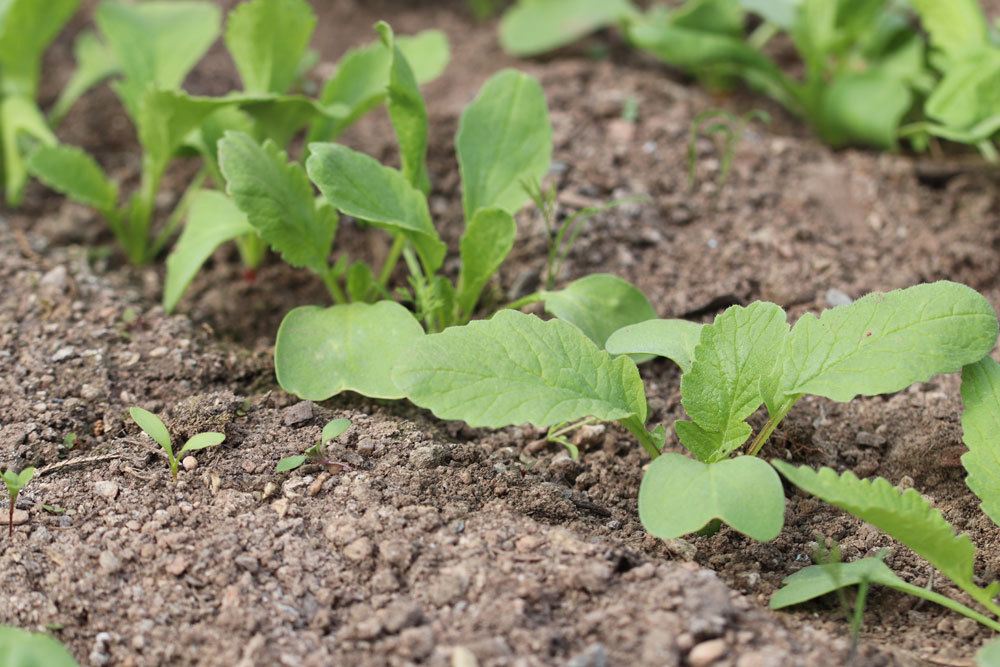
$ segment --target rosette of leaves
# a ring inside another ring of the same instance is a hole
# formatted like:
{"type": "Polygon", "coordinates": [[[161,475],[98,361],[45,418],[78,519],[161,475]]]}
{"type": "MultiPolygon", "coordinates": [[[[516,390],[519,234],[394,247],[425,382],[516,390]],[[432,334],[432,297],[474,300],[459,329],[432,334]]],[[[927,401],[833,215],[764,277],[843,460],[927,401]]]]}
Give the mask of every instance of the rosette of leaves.
{"type": "Polygon", "coordinates": [[[689,418],[673,425],[680,443],[695,459],[677,453],[665,454],[653,462],[644,477],[639,496],[640,517],[649,532],[669,539],[698,530],[716,519],[758,540],[774,539],[782,528],[784,497],[779,478],[772,468],[756,457],[780,423],[798,401],[809,394],[845,403],[855,397],[892,393],[939,374],[953,372],[984,357],[994,347],[998,324],[992,307],[978,292],[959,284],[943,281],[885,293],[872,293],[852,303],[827,310],[819,315],[806,314],[790,327],[783,309],[767,301],[731,307],[706,326],[676,321],[653,320],[628,327],[611,335],[606,348],[616,354],[653,354],[673,359],[682,368],[681,399],[689,418]],[[746,420],[763,406],[769,418],[755,434],[746,420]],[[753,503],[745,501],[743,493],[753,494],[753,503]]]}

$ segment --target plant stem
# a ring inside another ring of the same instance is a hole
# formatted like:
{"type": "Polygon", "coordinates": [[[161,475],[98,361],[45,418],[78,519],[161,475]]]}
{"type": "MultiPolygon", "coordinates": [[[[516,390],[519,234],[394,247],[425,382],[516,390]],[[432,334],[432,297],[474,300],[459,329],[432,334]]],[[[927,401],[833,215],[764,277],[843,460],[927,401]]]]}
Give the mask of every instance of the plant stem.
{"type": "Polygon", "coordinates": [[[206,167],[202,167],[191,181],[169,217],[164,227],[152,243],[150,259],[155,258],[166,245],[170,238],[180,225],[190,206],[191,201],[206,179],[207,173],[206,167]]]}
{"type": "Polygon", "coordinates": [[[764,22],[751,33],[747,40],[748,45],[753,48],[759,50],[763,48],[767,42],[779,32],[779,28],[775,24],[768,22],[764,22]]]}
{"type": "Polygon", "coordinates": [[[322,277],[325,285],[331,297],[335,304],[343,304],[347,302],[347,298],[338,282],[337,277],[331,267],[322,277]]]}
{"type": "Polygon", "coordinates": [[[618,422],[624,427],[637,439],[652,459],[655,459],[661,454],[658,447],[652,436],[641,421],[634,415],[618,422]]]}
{"type": "Polygon", "coordinates": [[[788,397],[785,403],[780,406],[776,413],[770,416],[767,422],[752,442],[747,451],[747,455],[757,456],[764,445],[777,427],[802,395],[799,394],[788,397]]]}
{"type": "Polygon", "coordinates": [[[400,233],[395,239],[382,265],[378,278],[378,282],[381,287],[386,287],[391,276],[406,245],[407,239],[400,233]]]}
{"type": "Polygon", "coordinates": [[[870,587],[870,582],[866,579],[860,582],[855,602],[853,613],[850,624],[850,631],[852,639],[851,655],[856,654],[859,642],[861,629],[863,624],[863,619],[867,598],[870,587]]]}
{"type": "MultiPolygon", "coordinates": [[[[978,587],[973,585],[969,586],[959,586],[981,605],[987,609],[996,616],[1000,616],[1000,606],[991,597],[987,591],[978,587]]],[[[1000,624],[989,625],[995,630],[1000,628],[1000,624]]]]}
{"type": "Polygon", "coordinates": [[[9,494],[9,538],[12,538],[13,532],[13,524],[14,512],[17,495],[17,493],[12,493],[14,494],[9,494]]]}
{"type": "Polygon", "coordinates": [[[542,292],[536,292],[520,298],[503,307],[502,309],[509,309],[518,310],[528,305],[542,301],[542,292]]]}
{"type": "Polygon", "coordinates": [[[595,418],[589,417],[567,425],[553,432],[550,431],[547,435],[549,439],[565,435],[580,428],[594,423],[600,421],[595,418]]]}

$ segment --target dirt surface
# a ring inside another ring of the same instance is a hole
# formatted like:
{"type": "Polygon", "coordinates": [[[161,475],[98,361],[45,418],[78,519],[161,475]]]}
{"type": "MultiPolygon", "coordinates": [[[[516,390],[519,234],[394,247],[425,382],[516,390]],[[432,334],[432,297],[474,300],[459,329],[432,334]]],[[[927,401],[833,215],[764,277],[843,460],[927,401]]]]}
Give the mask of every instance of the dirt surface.
{"type": "MultiPolygon", "coordinates": [[[[637,445],[615,429],[587,431],[578,464],[558,450],[531,446],[541,433],[526,428],[489,433],[437,422],[410,406],[343,396],[319,406],[300,403],[275,387],[269,349],[280,317],[295,304],[324,302],[323,289],[308,276],[272,261],[248,284],[232,251],[221,250],[172,318],[158,308],[160,273],[122,267],[118,256],[94,250],[110,242],[92,213],[32,186],[26,206],[0,221],[0,465],[50,467],[18,501],[28,518],[0,556],[1,623],[54,630],[84,665],[182,665],[473,664],[603,664],[843,665],[851,659],[846,626],[832,603],[774,615],[765,602],[783,577],[806,565],[817,536],[838,541],[850,560],[893,544],[875,531],[800,494],[790,494],[786,529],[776,542],[758,545],[732,532],[665,543],[643,533],[634,505],[645,459],[637,445]],[[197,467],[172,484],[162,455],[124,416],[135,403],[164,414],[177,441],[206,428],[226,432],[226,445],[199,454],[197,467]],[[312,444],[326,419],[349,416],[355,423],[330,453],[338,466],[274,475],[275,462],[312,444]]],[[[742,94],[714,99],[612,40],[607,59],[592,61],[586,43],[538,62],[516,63],[499,52],[492,23],[475,24],[457,3],[321,2],[318,46],[326,63],[370,37],[374,20],[388,18],[400,34],[438,26],[452,39],[453,61],[443,77],[425,88],[431,119],[432,213],[453,248],[461,231],[460,190],[451,141],[460,111],[494,70],[514,64],[540,77],[552,107],[557,160],[551,179],[566,210],[627,196],[644,199],[595,217],[571,255],[563,281],[598,270],[619,274],[644,289],[662,316],[709,319],[727,305],[768,298],[796,315],[866,293],[942,278],[966,282],[1000,306],[1000,197],[996,172],[927,166],[926,158],[828,150],[773,106],[742,94]],[[752,125],[740,141],[728,181],[718,183],[719,154],[708,140],[698,142],[697,182],[687,182],[687,137],[695,114],[718,105],[740,113],[761,106],[775,116],[771,125],[752,125]],[[639,104],[636,123],[621,117],[628,99],[639,104]]],[[[1000,536],[963,484],[957,377],[946,377],[891,396],[838,404],[819,399],[802,401],[768,445],[766,455],[885,477],[921,490],[982,548],[977,570],[985,581],[1000,575],[1000,536]]],[[[960,616],[880,590],[869,603],[858,664],[966,665],[987,634],[960,616]]],[[[60,135],[91,150],[117,178],[135,184],[139,159],[129,125],[107,89],[82,99],[60,135]]],[[[499,288],[512,297],[535,289],[544,266],[545,232],[535,212],[524,211],[513,260],[501,271],[499,288]]],[[[664,361],[643,366],[653,419],[669,425],[681,415],[678,372],[664,361]]],[[[390,126],[381,111],[362,120],[343,140],[389,163],[396,160],[390,126]]],[[[225,53],[217,48],[188,81],[192,91],[220,93],[238,83],[225,53]]],[[[887,561],[906,580],[926,586],[932,569],[901,547],[887,561]]],[[[342,227],[341,237],[354,253],[384,253],[384,240],[342,227]]],[[[192,166],[174,168],[161,209],[168,211],[192,166]]],[[[70,52],[67,35],[52,53],[46,71],[59,72],[70,52]]],[[[47,79],[46,96],[59,92],[57,76],[47,79]]],[[[938,578],[935,589],[958,594],[938,578]]]]}

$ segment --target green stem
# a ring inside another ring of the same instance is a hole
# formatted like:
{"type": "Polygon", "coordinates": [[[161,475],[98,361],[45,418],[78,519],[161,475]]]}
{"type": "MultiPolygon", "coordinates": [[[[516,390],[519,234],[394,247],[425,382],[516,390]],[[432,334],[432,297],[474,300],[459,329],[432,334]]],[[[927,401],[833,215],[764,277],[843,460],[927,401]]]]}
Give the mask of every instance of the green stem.
{"type": "Polygon", "coordinates": [[[189,184],[181,198],[169,217],[164,227],[153,242],[151,257],[157,256],[180,225],[190,206],[194,196],[206,179],[207,171],[203,166],[189,184]]]}
{"type": "MultiPolygon", "coordinates": [[[[969,618],[995,631],[1000,632],[1000,623],[969,607],[942,594],[905,582],[901,585],[892,586],[900,591],[929,601],[949,609],[969,618]]],[[[962,587],[974,599],[995,614],[1000,615],[1000,610],[983,590],[974,586],[970,589],[962,587]]]]}
{"type": "MultiPolygon", "coordinates": [[[[960,586],[981,605],[996,616],[1000,616],[1000,606],[992,598],[986,590],[972,585],[967,586],[960,586]]],[[[1000,628],[1000,624],[988,626],[996,629],[1000,628]]]]}
{"type": "Polygon", "coordinates": [[[543,292],[536,292],[520,298],[503,307],[502,309],[507,309],[518,310],[528,305],[539,302],[543,299],[543,292]]]}
{"type": "Polygon", "coordinates": [[[560,428],[553,432],[548,433],[547,438],[553,438],[565,435],[582,427],[598,422],[597,418],[589,417],[560,428]]]}
{"type": "Polygon", "coordinates": [[[382,265],[378,278],[378,282],[381,287],[386,287],[398,262],[403,250],[406,246],[407,239],[400,233],[395,239],[391,248],[382,265]]]}
{"type": "Polygon", "coordinates": [[[337,277],[334,271],[331,269],[326,272],[322,277],[325,285],[331,297],[335,304],[343,304],[347,302],[347,298],[339,284],[337,277]]]}
{"type": "Polygon", "coordinates": [[[762,49],[767,43],[772,38],[779,32],[779,28],[775,24],[768,22],[764,22],[753,31],[747,40],[749,46],[757,50],[762,49]]]}
{"type": "Polygon", "coordinates": [[[656,458],[661,454],[658,447],[652,436],[641,421],[634,415],[626,419],[620,421],[620,424],[628,430],[639,442],[652,459],[656,458]]]}
{"type": "Polygon", "coordinates": [[[779,408],[776,413],[770,416],[768,421],[755,438],[748,449],[747,454],[756,457],[774,431],[802,395],[801,394],[791,396],[779,408]]]}
{"type": "Polygon", "coordinates": [[[866,579],[861,581],[858,587],[858,591],[850,624],[850,631],[852,639],[852,655],[857,649],[861,630],[863,623],[863,618],[868,594],[870,587],[870,582],[866,579]]]}

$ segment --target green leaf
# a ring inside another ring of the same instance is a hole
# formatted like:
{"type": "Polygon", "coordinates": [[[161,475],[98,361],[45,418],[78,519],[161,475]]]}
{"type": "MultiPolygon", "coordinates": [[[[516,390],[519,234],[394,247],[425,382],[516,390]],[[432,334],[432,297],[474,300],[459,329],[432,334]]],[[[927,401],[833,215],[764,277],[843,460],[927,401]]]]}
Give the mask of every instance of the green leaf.
{"type": "Polygon", "coordinates": [[[6,667],[78,667],[78,664],[66,648],[55,639],[50,636],[39,633],[32,633],[10,626],[0,626],[0,663],[6,667]]]}
{"type": "Polygon", "coordinates": [[[142,408],[136,407],[130,407],[129,412],[132,419],[138,424],[140,428],[172,456],[172,442],[168,430],[160,418],[156,415],[142,408]]]}
{"type": "Polygon", "coordinates": [[[638,14],[636,7],[628,0],[521,0],[505,13],[500,25],[500,40],[504,50],[513,55],[521,57],[537,55],[572,43],[589,34],[613,25],[638,14]]]}
{"type": "Polygon", "coordinates": [[[985,643],[976,654],[975,659],[976,663],[976,667],[1000,667],[1000,638],[994,638],[985,643]]]}
{"type": "Polygon", "coordinates": [[[233,201],[220,192],[201,190],[192,197],[186,223],[180,237],[166,261],[166,275],[164,283],[163,305],[166,312],[172,311],[206,260],[223,244],[244,235],[257,233],[233,201]]]}
{"type": "Polygon", "coordinates": [[[161,177],[174,154],[188,135],[198,127],[206,118],[220,109],[237,104],[246,98],[234,97],[215,98],[190,96],[182,92],[170,91],[158,91],[151,89],[139,101],[136,122],[140,142],[144,150],[143,161],[144,171],[155,181],[161,177]]]}
{"type": "Polygon", "coordinates": [[[188,439],[181,449],[179,455],[189,451],[195,451],[219,445],[225,440],[225,434],[216,432],[204,432],[195,435],[188,439]]]}
{"type": "Polygon", "coordinates": [[[846,587],[859,585],[866,582],[887,587],[946,607],[991,627],[996,625],[991,619],[939,593],[906,582],[899,577],[878,557],[871,557],[848,563],[839,562],[809,566],[785,578],[782,587],[772,595],[769,606],[773,609],[780,609],[806,602],[846,587]]]}
{"type": "Polygon", "coordinates": [[[785,30],[792,28],[802,0],[739,0],[740,6],[746,10],[758,14],[766,21],[772,23],[785,30]]]}
{"type": "Polygon", "coordinates": [[[363,261],[355,261],[348,269],[346,275],[346,287],[348,296],[352,302],[370,302],[377,299],[379,291],[377,280],[370,266],[363,261]]]}
{"type": "Polygon", "coordinates": [[[275,349],[275,366],[278,382],[285,390],[304,399],[323,400],[347,390],[375,398],[399,399],[406,396],[392,381],[391,372],[400,357],[411,354],[416,344],[424,335],[423,329],[410,312],[396,302],[382,301],[375,304],[336,305],[325,309],[313,306],[295,308],[286,315],[278,331],[275,349]]]}
{"type": "Polygon", "coordinates": [[[978,362],[967,366],[963,369],[961,391],[964,408],[962,417],[963,439],[969,451],[962,456],[962,463],[968,473],[966,483],[981,501],[982,511],[992,519],[995,524],[1000,525],[1000,442],[997,437],[1000,432],[1000,365],[990,357],[986,357],[978,362]]]}
{"type": "Polygon", "coordinates": [[[703,328],[702,324],[680,319],[652,319],[618,329],[610,336],[605,344],[605,349],[612,354],[652,355],[666,357],[678,365],[683,373],[687,373],[693,364],[695,351],[703,328]]]}
{"type": "Polygon", "coordinates": [[[954,528],[946,521],[940,511],[932,507],[916,490],[911,488],[901,492],[882,477],[862,480],[849,471],[839,475],[833,469],[823,467],[818,472],[806,466],[797,467],[775,459],[772,463],[784,477],[802,490],[846,511],[881,530],[911,549],[959,585],[973,587],[973,567],[976,549],[967,535],[956,535],[954,528]]]}
{"type": "Polygon", "coordinates": [[[410,184],[400,172],[385,166],[369,156],[337,144],[312,144],[306,166],[309,176],[329,202],[343,213],[368,222],[394,233],[404,233],[414,245],[426,265],[428,273],[434,273],[442,264],[446,250],[432,223],[425,196],[410,184]]]}
{"type": "Polygon", "coordinates": [[[415,76],[401,49],[396,46],[391,26],[384,22],[380,22],[375,26],[383,42],[393,53],[388,86],[388,109],[400,149],[402,172],[410,183],[426,194],[431,189],[426,163],[426,158],[428,139],[428,120],[426,108],[415,76]]]}
{"type": "Polygon", "coordinates": [[[219,166],[226,179],[227,191],[259,235],[292,266],[307,268],[320,275],[327,273],[329,255],[338,224],[337,214],[327,206],[316,207],[314,191],[303,168],[296,162],[288,161],[286,154],[270,141],[261,146],[251,137],[243,133],[227,132],[219,144],[219,166]]]}
{"type": "Polygon", "coordinates": [[[862,72],[844,72],[837,75],[823,89],[821,102],[819,106],[819,131],[825,141],[836,147],[848,145],[866,145],[884,149],[896,148],[898,133],[902,119],[912,106],[913,98],[908,85],[902,78],[878,67],[872,67],[862,72]]]}
{"type": "Polygon", "coordinates": [[[329,421],[323,427],[321,435],[321,443],[325,444],[337,438],[345,432],[352,424],[351,419],[341,418],[329,421]]]}
{"type": "Polygon", "coordinates": [[[745,420],[762,405],[761,381],[772,373],[779,360],[788,329],[785,313],[779,306],[766,302],[756,302],[746,307],[733,306],[718,316],[712,324],[703,327],[690,370],[682,376],[681,385],[682,404],[692,421],[677,421],[674,426],[682,444],[705,463],[720,460],[743,444],[752,432],[745,420]]]}
{"type": "Polygon", "coordinates": [[[174,90],[179,88],[190,71],[219,35],[221,12],[213,3],[194,0],[152,0],[136,4],[128,4],[115,0],[104,0],[95,14],[95,21],[126,76],[117,89],[133,118],[138,115],[141,101],[147,89],[174,90]]]}
{"type": "Polygon", "coordinates": [[[297,80],[299,64],[307,51],[316,23],[316,18],[308,2],[304,0],[250,0],[239,5],[230,12],[227,20],[225,43],[235,63],[246,91],[254,93],[286,93],[297,80]]]}
{"type": "Polygon", "coordinates": [[[780,388],[783,395],[814,394],[845,403],[858,395],[876,395],[894,392],[942,373],[953,372],[984,357],[994,347],[998,326],[992,306],[975,290],[956,283],[940,281],[885,293],[871,293],[852,303],[824,311],[819,317],[807,313],[795,324],[788,339],[780,388]]]}
{"type": "Polygon", "coordinates": [[[24,187],[27,181],[28,174],[22,149],[22,141],[27,138],[43,145],[55,145],[56,139],[38,108],[31,99],[16,95],[12,95],[0,99],[0,146],[4,152],[0,169],[5,180],[5,198],[10,205],[18,205],[21,200],[24,187]]]}
{"type": "Polygon", "coordinates": [[[289,472],[302,466],[307,461],[307,456],[299,454],[287,457],[281,459],[276,466],[275,471],[277,473],[289,472]]]}
{"type": "Polygon", "coordinates": [[[74,200],[97,210],[106,216],[114,215],[118,199],[118,188],[105,174],[101,168],[91,156],[79,148],[67,145],[40,146],[28,159],[27,168],[30,173],[49,187],[74,200]]]}
{"type": "Polygon", "coordinates": [[[627,281],[610,274],[593,274],[572,282],[563,289],[555,291],[541,291],[540,296],[548,313],[577,327],[602,349],[611,335],[623,327],[656,318],[656,312],[643,293],[627,281]]]}
{"type": "Polygon", "coordinates": [[[10,95],[20,95],[32,100],[36,96],[42,55],[77,9],[80,0],[49,0],[42,2],[35,0],[4,0],[0,5],[0,68],[3,74],[0,84],[0,98],[10,95]]]}
{"type": "Polygon", "coordinates": [[[3,480],[7,488],[9,495],[13,496],[17,494],[34,478],[37,470],[33,467],[26,467],[19,474],[12,470],[8,470],[3,473],[3,480]]]}
{"type": "Polygon", "coordinates": [[[970,130],[980,123],[997,117],[1000,106],[1000,48],[987,49],[948,68],[924,105],[927,116],[954,130],[970,130]]]}
{"type": "Polygon", "coordinates": [[[931,45],[952,62],[959,60],[976,53],[989,45],[988,25],[979,2],[975,0],[949,0],[945,2],[938,0],[912,0],[911,4],[920,16],[923,27],[930,36],[931,45]]]}
{"type": "Polygon", "coordinates": [[[488,80],[473,103],[462,114],[456,139],[456,146],[463,189],[463,206],[466,220],[471,220],[480,208],[500,208],[513,215],[531,198],[523,184],[541,181],[548,171],[552,153],[552,131],[545,95],[539,83],[532,76],[507,68],[488,80]]]}
{"type": "Polygon", "coordinates": [[[626,357],[615,358],[598,348],[575,327],[559,320],[543,321],[537,317],[510,310],[502,310],[488,320],[477,321],[422,338],[397,363],[393,376],[400,389],[416,405],[429,409],[439,418],[462,420],[472,425],[493,428],[528,423],[542,428],[591,416],[602,421],[622,420],[634,417],[644,423],[647,409],[642,383],[634,363],[626,357]]]}
{"type": "MultiPolygon", "coordinates": [[[[320,102],[326,106],[341,105],[350,111],[342,118],[337,120],[325,119],[318,121],[309,134],[310,140],[331,141],[350,125],[385,99],[393,57],[391,51],[380,41],[348,51],[338,64],[336,72],[326,83],[320,97],[320,102]]],[[[435,79],[442,73],[450,58],[448,39],[442,31],[428,30],[413,36],[396,37],[395,43],[408,62],[418,83],[422,84],[435,79]]]]}
{"type": "Polygon", "coordinates": [[[53,125],[58,124],[79,98],[97,84],[120,71],[120,66],[114,52],[96,37],[92,31],[86,31],[79,36],[74,44],[75,69],[69,81],[63,88],[56,102],[50,111],[49,117],[53,125]]]}
{"type": "Polygon", "coordinates": [[[744,456],[706,464],[677,453],[666,453],[653,460],[643,477],[639,493],[639,513],[642,524],[650,534],[663,539],[671,539],[700,530],[717,518],[740,532],[758,541],[768,541],[777,537],[783,527],[785,500],[780,478],[768,464],[756,457],[744,456]]]}
{"type": "Polygon", "coordinates": [[[483,289],[502,264],[513,247],[516,234],[516,223],[509,213],[500,209],[488,208],[479,210],[468,222],[460,242],[461,265],[457,287],[457,296],[458,308],[462,316],[470,316],[474,311],[483,289]]]}

